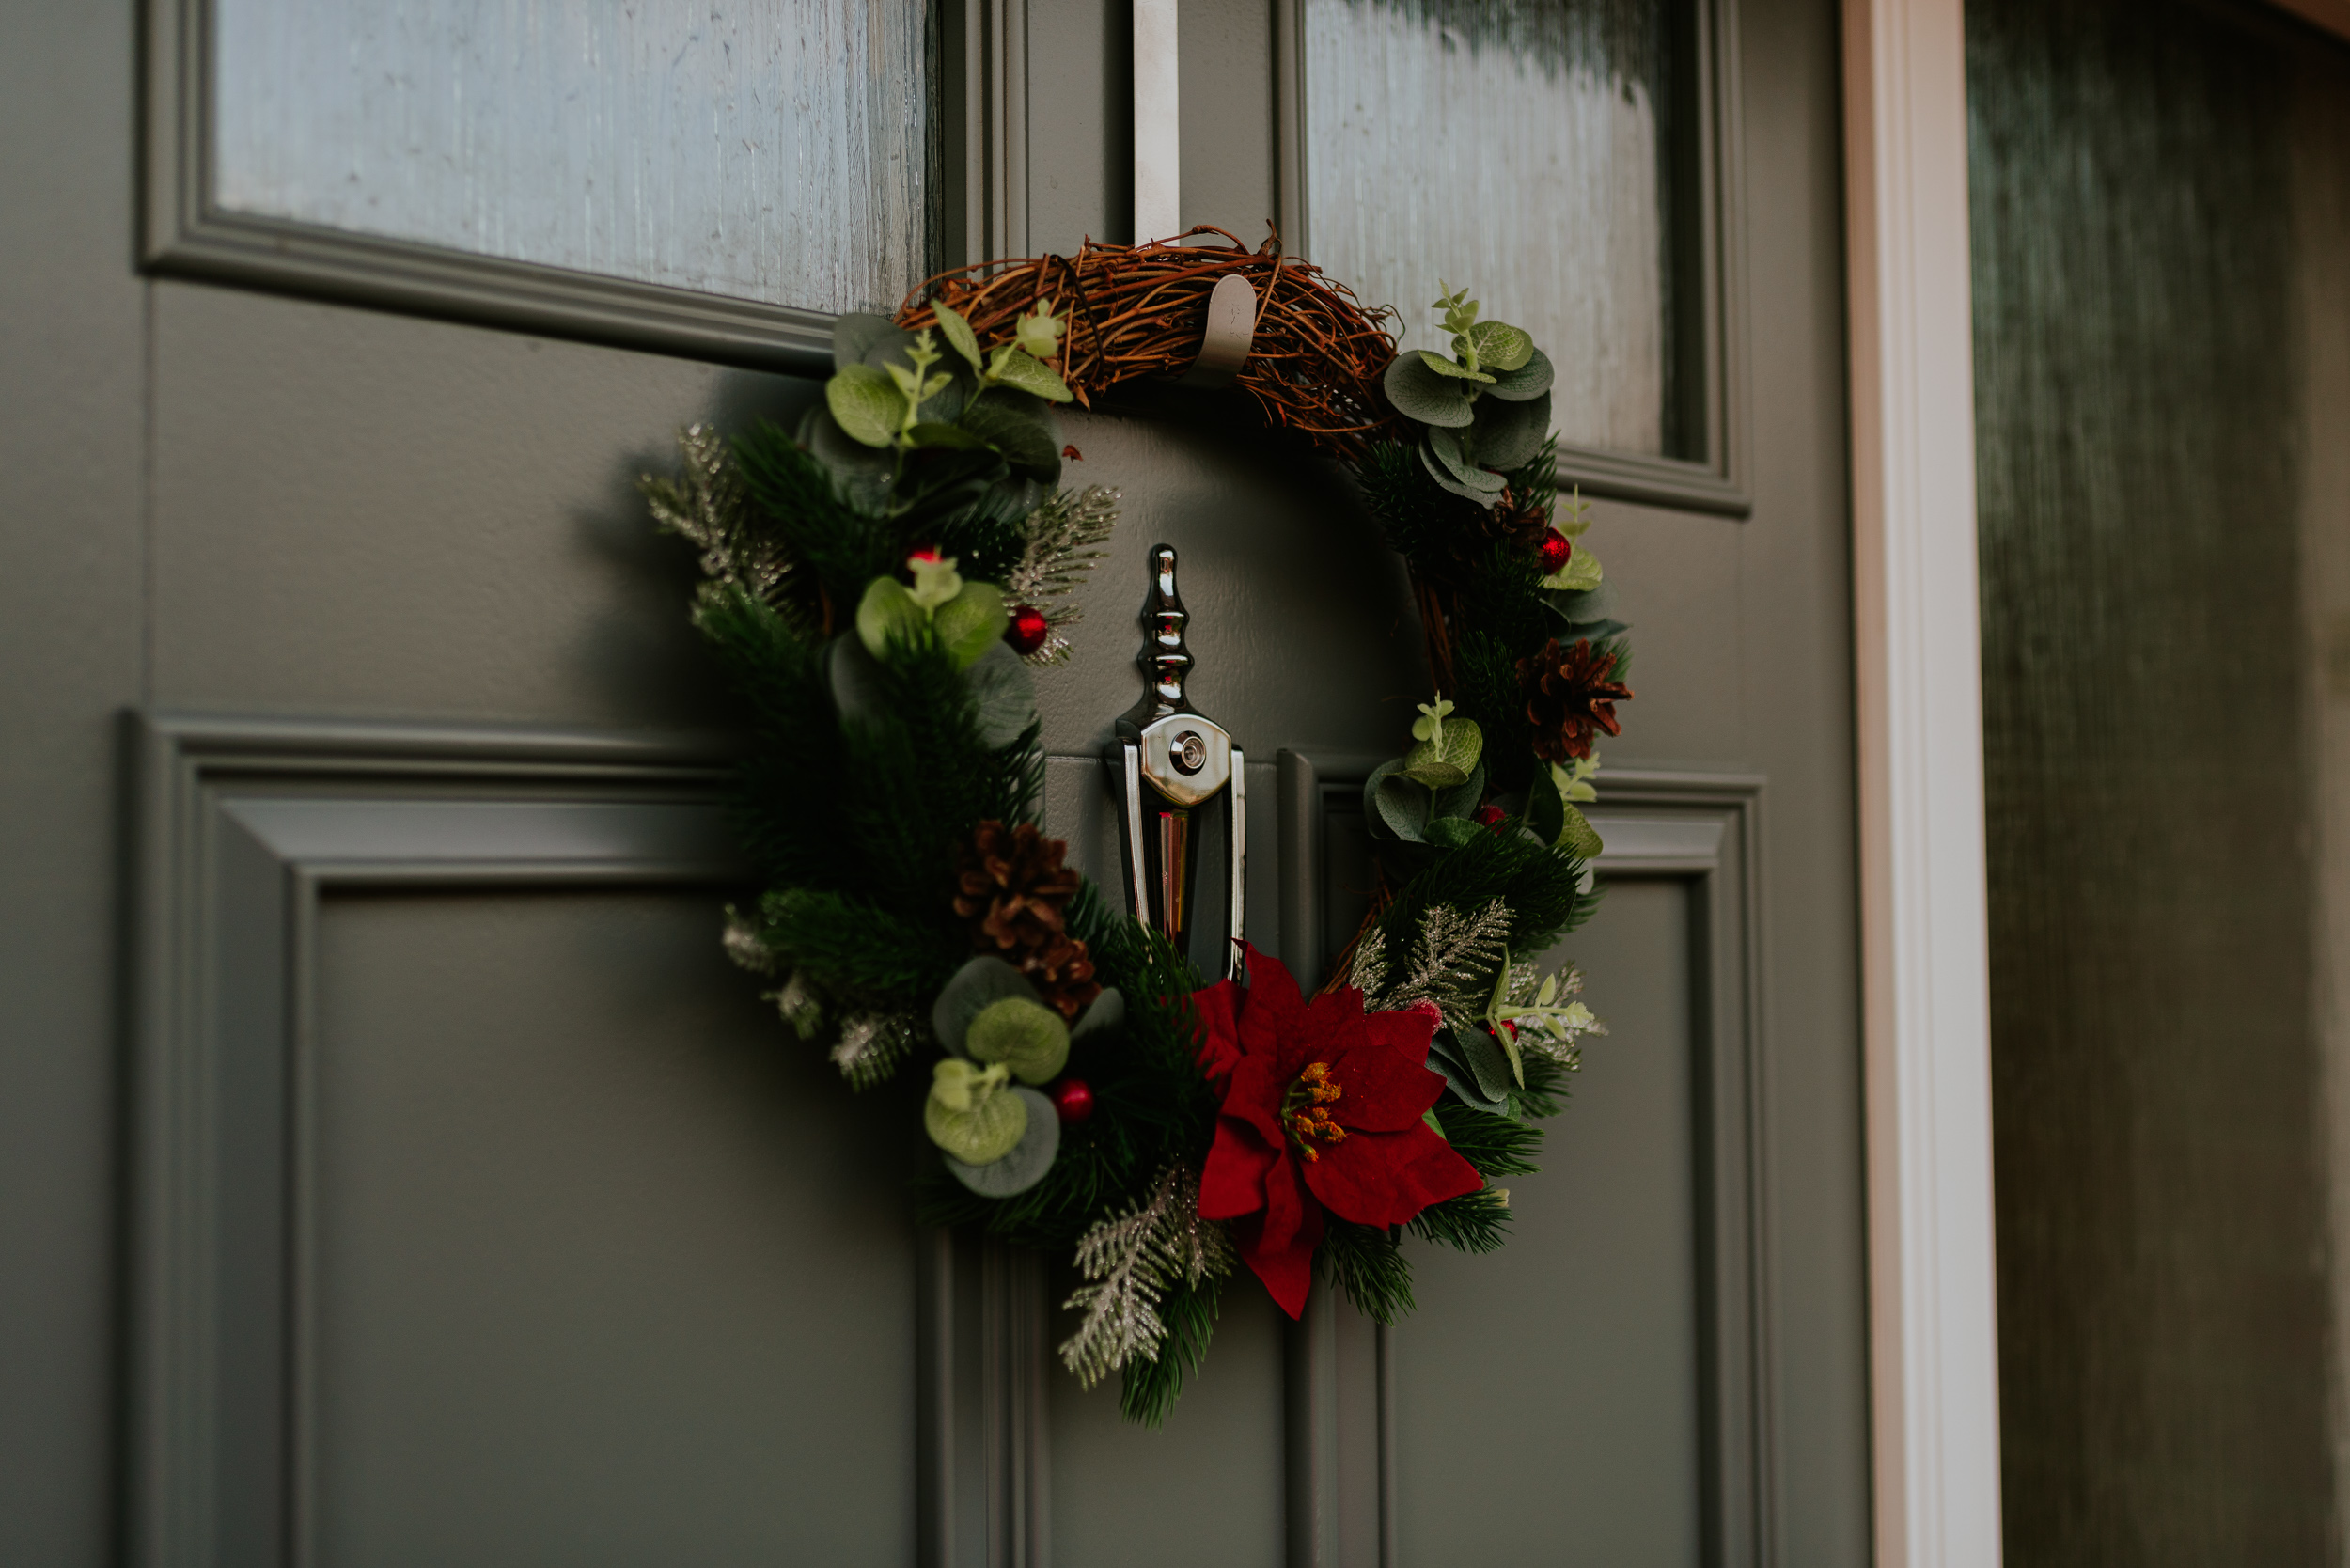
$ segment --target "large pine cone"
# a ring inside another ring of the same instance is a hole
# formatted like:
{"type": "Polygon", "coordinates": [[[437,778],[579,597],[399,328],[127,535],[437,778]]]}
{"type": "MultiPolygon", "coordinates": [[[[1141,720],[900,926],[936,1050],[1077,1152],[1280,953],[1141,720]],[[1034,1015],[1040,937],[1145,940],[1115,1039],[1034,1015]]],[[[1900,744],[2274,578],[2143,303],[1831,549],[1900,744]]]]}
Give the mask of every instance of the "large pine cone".
{"type": "Polygon", "coordinates": [[[1064,867],[1065,841],[1044,838],[1033,823],[1010,827],[990,819],[979,823],[970,843],[963,849],[953,906],[970,923],[974,949],[1000,956],[1026,974],[1047,1003],[1072,1020],[1102,992],[1085,943],[1066,933],[1066,905],[1082,883],[1078,871],[1064,867]]]}
{"type": "Polygon", "coordinates": [[[1572,649],[1563,651],[1553,636],[1541,652],[1517,661],[1517,673],[1527,699],[1527,717],[1533,730],[1532,746],[1537,757],[1551,764],[1590,757],[1597,731],[1613,737],[1621,733],[1613,702],[1633,698],[1630,687],[1613,680],[1615,655],[1594,651],[1589,639],[1579,639],[1572,649]]]}

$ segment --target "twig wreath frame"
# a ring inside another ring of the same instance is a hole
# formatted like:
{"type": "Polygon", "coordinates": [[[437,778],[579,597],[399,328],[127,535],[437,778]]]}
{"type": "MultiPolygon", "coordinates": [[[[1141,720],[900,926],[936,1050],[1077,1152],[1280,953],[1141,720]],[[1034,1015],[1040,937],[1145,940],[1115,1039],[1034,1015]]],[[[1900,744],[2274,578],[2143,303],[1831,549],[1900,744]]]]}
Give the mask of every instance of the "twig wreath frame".
{"type": "Polygon", "coordinates": [[[1501,1246],[1511,1217],[1504,1180],[1528,1171],[1589,1035],[1602,1033],[1573,966],[1544,975],[1531,960],[1592,912],[1599,838],[1581,812],[1630,663],[1579,502],[1556,497],[1547,360],[1528,336],[1453,290],[1438,300],[1451,351],[1398,350],[1392,320],[1308,262],[1201,227],[1229,244],[1084,245],[1075,256],[988,262],[929,279],[895,315],[842,318],[825,399],[794,431],[683,431],[682,477],[642,481],[655,519],[702,552],[695,617],[742,698],[747,740],[733,818],[762,893],[728,913],[727,949],[760,976],[788,1031],[825,1051],[854,1090],[901,1096],[939,1152],[913,1175],[919,1216],[1070,1256],[1083,1278],[1062,1358],[1086,1384],[1120,1372],[1126,1416],[1157,1425],[1203,1362],[1225,1286],[1244,1262],[1293,1317],[1317,1273],[1383,1323],[1413,1307],[1403,1231],[1474,1252],[1501,1246]],[[1242,978],[1206,986],[1181,952],[1103,897],[1036,822],[1042,761],[1032,672],[1067,659],[1072,594],[1118,521],[1117,492],[1062,489],[1058,403],[1095,407],[1195,367],[1219,284],[1237,276],[1254,292],[1254,328],[1236,382],[1265,425],[1322,452],[1409,566],[1436,684],[1403,749],[1365,785],[1382,884],[1358,934],[1318,996],[1252,947],[1242,978]]]}

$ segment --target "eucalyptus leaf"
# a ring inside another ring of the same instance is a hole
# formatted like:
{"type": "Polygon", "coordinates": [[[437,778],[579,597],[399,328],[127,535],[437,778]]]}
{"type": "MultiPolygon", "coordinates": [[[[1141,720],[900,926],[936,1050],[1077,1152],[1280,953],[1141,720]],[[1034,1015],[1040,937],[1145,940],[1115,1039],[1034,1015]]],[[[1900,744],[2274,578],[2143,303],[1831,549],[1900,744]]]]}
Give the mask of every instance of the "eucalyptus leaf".
{"type": "Polygon", "coordinates": [[[1486,389],[1491,396],[1507,400],[1530,400],[1551,390],[1555,378],[1555,368],[1545,354],[1536,347],[1522,367],[1496,377],[1493,385],[1486,389]]]}
{"type": "Polygon", "coordinates": [[[1432,820],[1427,825],[1425,837],[1427,842],[1447,849],[1457,849],[1472,841],[1485,829],[1471,820],[1460,817],[1439,817],[1432,820]]]}
{"type": "Polygon", "coordinates": [[[1554,842],[1582,860],[1594,861],[1604,852],[1604,842],[1596,830],[1576,806],[1561,803],[1564,825],[1561,834],[1554,842]]]}
{"type": "Polygon", "coordinates": [[[983,360],[975,334],[963,316],[942,301],[933,301],[932,308],[940,333],[951,348],[977,370],[983,369],[983,360]]]}
{"type": "Polygon", "coordinates": [[[1058,482],[1061,465],[1059,432],[1043,402],[1029,396],[993,388],[965,404],[959,420],[961,428],[996,450],[1017,471],[1048,484],[1058,482]]]}
{"type": "Polygon", "coordinates": [[[1465,782],[1439,792],[1434,800],[1432,815],[1435,817],[1469,818],[1480,803],[1486,783],[1486,773],[1481,760],[1471,771],[1465,782]]]}
{"type": "Polygon", "coordinates": [[[878,349],[885,353],[897,351],[912,338],[886,317],[870,312],[850,312],[836,319],[832,340],[836,368],[868,362],[868,356],[878,349]]]}
{"type": "Polygon", "coordinates": [[[1489,1114],[1509,1115],[1506,1094],[1487,1094],[1458,1046],[1454,1033],[1449,1028],[1439,1028],[1435,1033],[1426,1065],[1443,1075],[1453,1093],[1465,1105],[1489,1114]]]}
{"type": "Polygon", "coordinates": [[[877,659],[885,657],[892,643],[909,641],[931,622],[906,587],[890,577],[879,577],[870,582],[855,611],[855,631],[866,651],[877,659]]]}
{"type": "Polygon", "coordinates": [[[914,425],[906,434],[916,447],[969,449],[985,448],[989,444],[956,424],[927,420],[914,425]]]}
{"type": "Polygon", "coordinates": [[[1581,544],[1577,544],[1562,570],[1543,578],[1543,588],[1574,592],[1586,591],[1599,587],[1603,580],[1603,570],[1596,557],[1581,544]]]}
{"type": "Polygon", "coordinates": [[[933,1065],[933,1085],[924,1105],[925,1134],[950,1158],[980,1166],[998,1160],[1011,1152],[1026,1134],[1030,1112],[1005,1082],[1003,1074],[975,1071],[967,1060],[948,1058],[933,1065]]]}
{"type": "Polygon", "coordinates": [[[1401,776],[1433,791],[1448,790],[1465,782],[1468,776],[1466,771],[1441,760],[1433,759],[1415,764],[1406,764],[1401,776]]]}
{"type": "Polygon", "coordinates": [[[982,744],[995,749],[1013,745],[1036,718],[1035,686],[1029,667],[1001,637],[963,673],[973,695],[982,744]]]}
{"type": "Polygon", "coordinates": [[[1555,777],[1547,766],[1536,768],[1529,786],[1528,798],[1524,819],[1529,830],[1538,840],[1546,846],[1556,845],[1564,828],[1564,815],[1567,806],[1559,794],[1555,777]]]}
{"type": "Polygon", "coordinates": [[[1073,1045],[1114,1033],[1124,1025],[1125,1009],[1121,993],[1115,987],[1106,987],[1089,1005],[1071,1027],[1070,1035],[1073,1045]]]}
{"type": "Polygon", "coordinates": [[[891,446],[903,423],[906,407],[904,396],[884,372],[864,364],[843,366],[827,383],[825,392],[827,407],[843,431],[861,444],[874,448],[891,446]]]}
{"type": "Polygon", "coordinates": [[[1464,387],[1427,369],[1417,354],[1398,354],[1383,375],[1382,386],[1387,398],[1401,414],[1422,424],[1440,427],[1465,427],[1473,419],[1473,400],[1464,387]]]}
{"type": "Polygon", "coordinates": [[[1427,350],[1409,351],[1430,370],[1442,377],[1482,384],[1493,383],[1496,378],[1480,370],[1473,370],[1434,351],[1427,350]]]}
{"type": "Polygon", "coordinates": [[[1419,450],[1421,463],[1432,478],[1440,488],[1489,509],[1496,507],[1502,494],[1502,487],[1498,485],[1491,489],[1473,488],[1454,478],[1423,443],[1419,450]]]}
{"type": "Polygon", "coordinates": [[[1474,429],[1478,462],[1490,468],[1502,471],[1514,470],[1537,456],[1549,431],[1553,403],[1547,392],[1530,400],[1479,400],[1474,429]]]}
{"type": "Polygon", "coordinates": [[[974,1016],[966,1028],[965,1048],[972,1059],[990,1064],[1003,1062],[1021,1082],[1032,1085],[1045,1084],[1060,1074],[1067,1062],[1071,1041],[1069,1027],[1058,1011],[1038,1000],[1008,996],[990,1004],[974,1016]]]}
{"type": "Polygon", "coordinates": [[[849,436],[822,403],[809,406],[800,425],[796,439],[825,465],[846,501],[865,511],[877,512],[885,509],[897,462],[888,448],[874,448],[849,436]]]}
{"type": "MultiPolygon", "coordinates": [[[[959,669],[969,669],[994,647],[1000,645],[1010,617],[1000,589],[991,583],[964,582],[954,599],[937,607],[932,618],[932,629],[959,669]]],[[[860,631],[864,610],[860,605],[860,631]]]]}
{"type": "Polygon", "coordinates": [[[997,957],[982,956],[970,959],[949,979],[932,1006],[932,1023],[940,1044],[952,1055],[966,1056],[966,1036],[972,1020],[993,1003],[1013,996],[1042,1002],[1036,988],[1016,967],[997,957]]]}
{"type": "Polygon", "coordinates": [[[1398,771],[1378,778],[1375,787],[1368,790],[1370,808],[1393,837],[1407,842],[1422,842],[1430,820],[1431,792],[1398,771]]]}
{"type": "Polygon", "coordinates": [[[1009,1198],[1027,1189],[1044,1177],[1058,1154],[1060,1127],[1058,1114],[1050,1100],[1034,1089],[1017,1085],[1005,1091],[1026,1106],[1026,1125],[1020,1141],[1003,1157],[987,1165],[970,1166],[949,1154],[942,1155],[949,1171],[969,1189],[988,1198],[1009,1198]]]}
{"type": "Polygon", "coordinates": [[[1058,376],[1042,362],[1026,353],[1016,353],[1008,356],[999,356],[999,363],[994,368],[995,378],[1001,383],[1053,402],[1065,402],[1073,400],[1073,394],[1058,376]]]}
{"type": "MultiPolygon", "coordinates": [[[[1480,367],[1492,372],[1515,372],[1526,366],[1535,351],[1531,337],[1520,328],[1497,321],[1480,321],[1469,327],[1462,337],[1476,352],[1480,367]]],[[[1457,350],[1462,339],[1456,339],[1457,350]]]]}
{"type": "Polygon", "coordinates": [[[1444,779],[1440,787],[1448,788],[1464,783],[1480,764],[1482,746],[1482,730],[1473,720],[1453,717],[1444,725],[1441,742],[1422,741],[1416,743],[1403,760],[1405,774],[1418,776],[1417,771],[1440,764],[1454,775],[1444,779]]]}
{"type": "Polygon", "coordinates": [[[1475,464],[1465,452],[1460,432],[1451,429],[1436,428],[1427,432],[1426,447],[1454,479],[1475,491],[1498,493],[1508,485],[1504,477],[1475,464]]]}
{"type": "Polygon", "coordinates": [[[1485,1099],[1505,1101],[1508,1090],[1516,1085],[1516,1076],[1506,1051],[1493,1036],[1480,1028],[1453,1030],[1452,1039],[1457,1053],[1473,1074],[1485,1099]]]}
{"type": "Polygon", "coordinates": [[[1571,622],[1582,622],[1607,619],[1613,612],[1614,588],[1604,582],[1588,589],[1561,591],[1548,596],[1548,602],[1560,618],[1571,622]]]}

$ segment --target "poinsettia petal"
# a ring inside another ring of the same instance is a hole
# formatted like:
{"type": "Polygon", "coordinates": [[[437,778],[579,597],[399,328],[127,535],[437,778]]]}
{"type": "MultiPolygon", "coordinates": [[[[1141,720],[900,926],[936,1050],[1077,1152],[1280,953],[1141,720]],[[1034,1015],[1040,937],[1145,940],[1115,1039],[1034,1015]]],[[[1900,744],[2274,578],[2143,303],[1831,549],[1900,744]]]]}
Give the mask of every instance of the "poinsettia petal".
{"type": "Polygon", "coordinates": [[[1324,1106],[1331,1118],[1343,1127],[1375,1132],[1395,1132],[1418,1124],[1442,1093],[1445,1080],[1440,1074],[1410,1062],[1393,1049],[1365,1042],[1340,1053],[1331,1063],[1331,1077],[1340,1085],[1340,1098],[1324,1106]]]}
{"type": "Polygon", "coordinates": [[[1191,994],[1200,1026],[1198,1061],[1203,1075],[1214,1080],[1224,1077],[1242,1055],[1237,1016],[1245,995],[1238,983],[1228,980],[1191,994]]]}
{"type": "Polygon", "coordinates": [[[1202,1217],[1222,1220],[1254,1213],[1266,1206],[1265,1176],[1282,1158],[1278,1146],[1269,1146],[1251,1125],[1228,1117],[1219,1117],[1214,1141],[1202,1170],[1198,1207],[1202,1217]]]}
{"type": "Polygon", "coordinates": [[[1322,1208],[1295,1175],[1294,1161],[1284,1159],[1269,1176],[1266,1186],[1269,1202],[1263,1214],[1236,1227],[1240,1253],[1275,1300],[1293,1319],[1300,1318],[1311,1279],[1311,1260],[1325,1230],[1322,1208]]]}
{"type": "Polygon", "coordinates": [[[1269,1058],[1260,1056],[1247,1056],[1236,1062],[1229,1079],[1220,1115],[1225,1118],[1241,1120],[1256,1129],[1270,1147],[1280,1148],[1286,1138],[1278,1112],[1288,1084],[1269,1058]]]}
{"type": "Polygon", "coordinates": [[[1425,1066],[1434,1032],[1441,1021],[1441,1013],[1434,1003],[1423,1001],[1402,1010],[1368,1013],[1364,1017],[1364,1027],[1372,1041],[1392,1047],[1414,1066],[1425,1066]]]}
{"type": "Polygon", "coordinates": [[[1332,1213],[1361,1225],[1386,1226],[1404,1224],[1431,1204],[1482,1188],[1484,1181],[1448,1142],[1421,1122],[1402,1131],[1353,1133],[1341,1143],[1320,1147],[1318,1160],[1305,1166],[1304,1178],[1311,1192],[1332,1213]]]}
{"type": "Polygon", "coordinates": [[[1243,944],[1249,982],[1239,1016],[1239,1038],[1246,1053],[1264,1058],[1287,1081],[1303,1066],[1304,1057],[1292,1059],[1299,1048],[1307,1010],[1294,979],[1284,966],[1249,945],[1243,944]]]}

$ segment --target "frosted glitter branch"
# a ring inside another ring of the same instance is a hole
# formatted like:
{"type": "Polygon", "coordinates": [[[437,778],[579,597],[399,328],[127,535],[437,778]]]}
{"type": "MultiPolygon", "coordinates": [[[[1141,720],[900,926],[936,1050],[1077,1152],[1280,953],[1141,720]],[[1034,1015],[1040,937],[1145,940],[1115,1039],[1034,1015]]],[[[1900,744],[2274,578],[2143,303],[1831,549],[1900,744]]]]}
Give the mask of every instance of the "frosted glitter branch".
{"type": "Polygon", "coordinates": [[[1044,614],[1052,635],[1027,659],[1031,665],[1055,665],[1068,659],[1070,645],[1061,631],[1081,619],[1082,608],[1070,595],[1104,553],[1097,547],[1109,539],[1119,519],[1120,491],[1092,485],[1081,492],[1059,491],[1037,507],[1026,521],[1027,537],[1021,560],[1003,585],[1010,602],[1031,604],[1044,614]]]}
{"type": "Polygon", "coordinates": [[[1170,1163],[1156,1175],[1147,1202],[1089,1229],[1076,1246],[1075,1264],[1089,1283],[1079,1288],[1063,1306],[1086,1313],[1076,1332],[1058,1348],[1064,1363],[1085,1387],[1090,1387],[1136,1357],[1154,1362],[1167,1331],[1156,1309],[1166,1292],[1179,1280],[1188,1287],[1231,1272],[1235,1257],[1222,1225],[1199,1217],[1198,1180],[1188,1167],[1170,1163]]]}

